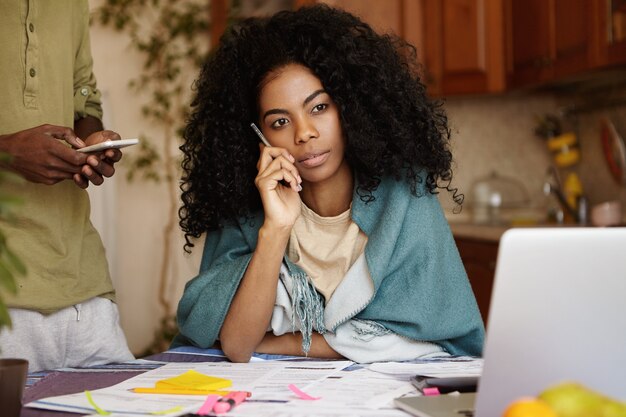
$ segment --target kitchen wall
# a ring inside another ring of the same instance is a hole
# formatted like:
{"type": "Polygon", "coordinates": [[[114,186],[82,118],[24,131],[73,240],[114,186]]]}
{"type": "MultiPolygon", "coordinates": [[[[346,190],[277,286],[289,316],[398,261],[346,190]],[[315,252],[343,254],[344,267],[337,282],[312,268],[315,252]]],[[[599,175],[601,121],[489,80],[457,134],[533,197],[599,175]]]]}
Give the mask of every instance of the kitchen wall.
{"type": "MultiPolygon", "coordinates": [[[[583,156],[580,166],[580,176],[591,205],[608,201],[619,200],[626,211],[626,186],[618,184],[611,175],[604,155],[602,151],[600,131],[601,123],[604,118],[609,118],[617,128],[622,137],[626,140],[626,87],[622,85],[603,91],[593,96],[590,103],[581,100],[569,99],[569,102],[581,102],[580,112],[574,116],[577,123],[583,156]],[[613,101],[620,104],[611,104],[613,101]]],[[[560,101],[568,100],[568,95],[560,101]]]]}
{"type": "MultiPolygon", "coordinates": [[[[544,202],[542,187],[546,172],[550,162],[549,155],[544,143],[533,134],[536,115],[555,112],[556,102],[551,95],[513,94],[481,97],[453,97],[445,100],[452,136],[452,151],[456,163],[453,183],[466,197],[463,211],[458,215],[448,216],[453,221],[467,220],[473,199],[472,186],[475,182],[490,175],[494,172],[501,176],[512,177],[518,180],[526,189],[531,199],[531,208],[541,207],[544,202]]],[[[450,211],[454,206],[450,198],[446,198],[444,193],[441,199],[442,205],[450,211]]]]}
{"type": "MultiPolygon", "coordinates": [[[[108,255],[112,278],[115,284],[122,325],[132,351],[138,355],[150,344],[165,312],[158,303],[159,279],[165,240],[169,240],[171,247],[170,281],[166,283],[167,301],[171,304],[173,313],[182,293],[184,284],[197,273],[202,249],[201,242],[190,256],[183,251],[183,238],[176,222],[175,232],[164,238],[164,230],[169,214],[167,190],[164,182],[159,183],[137,179],[131,182],[126,179],[128,169],[123,160],[116,167],[116,174],[100,187],[89,187],[92,198],[92,221],[101,232],[108,255]]],[[[148,101],[148,95],[129,90],[127,81],[137,77],[142,67],[140,58],[129,46],[129,38],[94,23],[91,28],[91,40],[94,69],[99,87],[103,93],[103,101],[106,127],[116,131],[124,138],[133,138],[143,134],[157,149],[162,149],[165,141],[164,134],[154,123],[147,122],[141,115],[141,106],[148,101]]],[[[103,0],[90,0],[90,6],[93,11],[103,0]]],[[[125,155],[136,155],[137,149],[129,148],[124,150],[125,155]]],[[[189,74],[189,86],[196,74],[189,74]]]]}
{"type": "MultiPolygon", "coordinates": [[[[94,221],[103,234],[118,295],[122,324],[133,352],[140,353],[150,344],[163,312],[157,301],[160,262],[163,255],[163,230],[168,214],[165,185],[143,181],[128,182],[125,178],[126,169],[123,163],[118,166],[117,174],[101,187],[92,187],[94,221]]],[[[456,167],[453,185],[459,187],[470,203],[471,186],[477,180],[495,171],[499,174],[514,177],[525,186],[531,197],[531,206],[541,211],[545,201],[541,188],[551,159],[544,143],[533,134],[536,116],[557,110],[570,103],[569,99],[545,93],[516,93],[496,96],[448,98],[445,103],[451,126],[456,167]]],[[[162,133],[142,118],[140,109],[147,96],[129,91],[127,84],[141,69],[140,59],[129,49],[127,38],[94,24],[91,31],[95,73],[104,96],[107,126],[127,138],[145,134],[157,147],[164,142],[162,133]]],[[[626,121],[626,107],[615,111],[606,109],[579,114],[583,160],[579,168],[583,184],[592,204],[618,198],[626,205],[626,190],[612,182],[603,159],[598,137],[598,119],[607,113],[626,121]]],[[[168,285],[169,300],[175,308],[185,283],[198,272],[202,244],[189,256],[183,250],[182,234],[177,231],[169,237],[172,247],[171,255],[174,263],[171,267],[173,279],[168,285]]],[[[443,194],[441,200],[445,208],[451,211],[454,205],[448,195],[443,194]]],[[[459,214],[449,216],[453,220],[467,219],[468,209],[459,214]]],[[[101,0],[90,0],[91,8],[97,7],[101,0]]]]}
{"type": "Polygon", "coordinates": [[[568,108],[585,110],[566,118],[565,126],[573,128],[578,137],[582,155],[581,162],[574,167],[580,178],[590,206],[606,201],[619,200],[626,209],[626,188],[617,184],[611,176],[603,153],[600,138],[600,126],[603,117],[610,117],[621,130],[626,135],[626,105],[603,107],[612,100],[621,101],[626,89],[610,92],[611,100],[585,100],[574,91],[567,94],[542,92],[521,92],[479,97],[452,97],[444,100],[452,132],[453,155],[457,163],[453,183],[466,197],[466,205],[459,216],[450,213],[455,204],[444,195],[440,200],[449,213],[450,221],[466,221],[471,213],[472,189],[474,182],[496,172],[500,175],[513,177],[521,182],[529,193],[534,216],[542,216],[548,203],[543,193],[543,186],[547,171],[551,164],[551,156],[544,141],[533,134],[537,116],[549,113],[560,115],[568,108]]]}

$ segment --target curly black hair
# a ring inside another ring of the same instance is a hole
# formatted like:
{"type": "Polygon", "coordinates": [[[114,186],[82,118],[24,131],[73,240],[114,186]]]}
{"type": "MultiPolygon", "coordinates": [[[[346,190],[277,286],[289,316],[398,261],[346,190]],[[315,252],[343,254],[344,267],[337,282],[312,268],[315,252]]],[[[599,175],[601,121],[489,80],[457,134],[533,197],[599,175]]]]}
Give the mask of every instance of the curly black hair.
{"type": "Polygon", "coordinates": [[[435,194],[438,188],[448,189],[459,206],[463,200],[450,185],[452,156],[449,147],[450,134],[442,104],[427,98],[425,85],[421,82],[415,48],[398,37],[378,34],[367,24],[348,13],[322,4],[291,11],[280,12],[269,18],[250,18],[231,28],[221,38],[219,48],[208,58],[194,87],[197,93],[192,103],[192,111],[184,133],[182,192],[183,205],[179,211],[181,228],[185,233],[185,250],[193,247],[192,238],[198,238],[202,233],[224,227],[226,223],[247,217],[261,209],[261,200],[254,183],[259,155],[258,139],[249,124],[258,120],[258,96],[261,82],[268,73],[293,62],[311,69],[338,107],[346,143],[346,158],[355,174],[358,194],[365,201],[374,200],[373,193],[384,176],[392,176],[399,180],[405,178],[414,194],[419,196],[421,188],[435,194]]]}

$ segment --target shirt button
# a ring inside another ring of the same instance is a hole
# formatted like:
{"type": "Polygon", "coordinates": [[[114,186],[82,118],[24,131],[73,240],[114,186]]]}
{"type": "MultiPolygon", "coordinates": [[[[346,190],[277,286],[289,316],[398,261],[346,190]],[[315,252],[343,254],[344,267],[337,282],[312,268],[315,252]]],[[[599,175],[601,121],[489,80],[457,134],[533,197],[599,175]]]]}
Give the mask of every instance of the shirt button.
{"type": "Polygon", "coordinates": [[[86,96],[89,94],[89,90],[86,88],[82,88],[80,91],[81,95],[86,96]]]}
{"type": "Polygon", "coordinates": [[[29,73],[31,77],[35,77],[36,73],[36,70],[33,68],[31,68],[29,72],[29,73]]]}
{"type": "Polygon", "coordinates": [[[28,27],[30,32],[34,32],[34,24],[30,23],[28,27]]]}

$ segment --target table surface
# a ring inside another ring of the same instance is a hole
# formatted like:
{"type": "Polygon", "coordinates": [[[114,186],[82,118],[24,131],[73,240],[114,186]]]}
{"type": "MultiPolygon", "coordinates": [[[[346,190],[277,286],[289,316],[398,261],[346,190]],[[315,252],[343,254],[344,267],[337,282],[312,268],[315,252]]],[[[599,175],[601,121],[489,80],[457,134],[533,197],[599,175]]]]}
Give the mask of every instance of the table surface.
{"type": "MultiPolygon", "coordinates": [[[[147,369],[141,369],[141,362],[136,362],[137,366],[130,366],[108,365],[73,371],[71,370],[53,371],[29,375],[29,379],[34,380],[33,384],[26,387],[23,397],[23,404],[47,397],[70,394],[88,390],[94,390],[111,386],[145,372],[147,369]]],[[[215,362],[227,360],[222,351],[215,349],[198,349],[191,347],[185,347],[143,358],[147,360],[165,362],[215,362]],[[195,351],[202,352],[202,355],[187,354],[195,351]],[[188,353],[176,353],[176,350],[183,351],[188,353]],[[211,353],[215,356],[207,356],[206,353],[211,353]]],[[[81,414],[46,410],[27,407],[22,407],[20,417],[76,417],[81,414]]],[[[275,355],[255,354],[258,358],[267,359],[288,358],[281,355],[275,355]]],[[[296,360],[313,360],[316,358],[290,357],[296,360]]]]}

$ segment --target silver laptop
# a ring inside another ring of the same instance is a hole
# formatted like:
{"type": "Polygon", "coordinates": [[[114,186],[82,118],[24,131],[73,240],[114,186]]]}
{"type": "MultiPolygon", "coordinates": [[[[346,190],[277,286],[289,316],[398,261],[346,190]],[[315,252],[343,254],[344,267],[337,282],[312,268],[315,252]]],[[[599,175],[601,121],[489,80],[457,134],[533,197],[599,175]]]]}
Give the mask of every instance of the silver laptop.
{"type": "Polygon", "coordinates": [[[394,400],[398,407],[419,417],[451,417],[468,416],[475,400],[474,417],[499,417],[510,402],[524,396],[535,396],[547,387],[565,380],[574,380],[616,399],[626,401],[626,228],[537,228],[533,229],[511,229],[504,234],[500,243],[484,352],[484,368],[476,394],[444,395],[436,397],[407,397],[394,400]]]}

